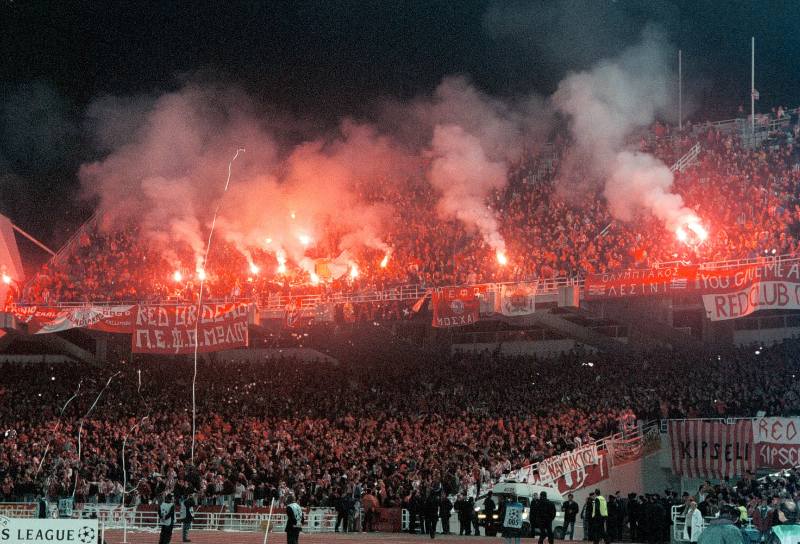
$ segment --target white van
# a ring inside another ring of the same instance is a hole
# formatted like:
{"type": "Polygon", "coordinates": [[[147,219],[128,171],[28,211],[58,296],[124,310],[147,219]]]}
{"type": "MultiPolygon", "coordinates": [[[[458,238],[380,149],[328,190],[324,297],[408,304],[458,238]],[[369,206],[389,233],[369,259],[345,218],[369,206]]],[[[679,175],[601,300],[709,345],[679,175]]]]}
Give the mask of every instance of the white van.
{"type": "MultiPolygon", "coordinates": [[[[564,514],[562,510],[564,499],[556,487],[529,484],[512,481],[497,483],[491,490],[496,507],[499,507],[500,499],[504,498],[508,499],[516,497],[523,506],[523,536],[534,536],[535,530],[531,528],[530,518],[531,504],[539,498],[541,492],[546,492],[548,499],[554,503],[556,511],[556,517],[553,522],[553,530],[555,539],[562,541],[565,533],[564,520],[564,514]]],[[[492,515],[493,519],[488,519],[482,506],[488,493],[479,496],[475,503],[475,510],[477,514],[479,525],[485,527],[486,536],[494,536],[500,531],[502,524],[497,511],[492,515]]]]}

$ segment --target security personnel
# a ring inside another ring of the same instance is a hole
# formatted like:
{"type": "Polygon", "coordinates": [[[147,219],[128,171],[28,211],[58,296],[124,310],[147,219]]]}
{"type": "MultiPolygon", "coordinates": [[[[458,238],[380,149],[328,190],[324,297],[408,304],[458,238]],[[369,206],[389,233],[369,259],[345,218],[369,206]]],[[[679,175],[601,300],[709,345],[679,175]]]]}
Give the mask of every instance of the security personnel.
{"type": "Polygon", "coordinates": [[[288,493],[286,499],[287,505],[286,509],[287,519],[286,524],[287,544],[299,544],[299,535],[302,530],[302,525],[304,517],[302,510],[298,503],[296,502],[293,493],[288,493]]]}
{"type": "Polygon", "coordinates": [[[606,530],[606,525],[608,517],[608,511],[606,499],[605,499],[598,488],[594,493],[594,498],[591,504],[591,509],[589,513],[589,524],[590,540],[595,544],[599,544],[601,539],[607,544],[609,544],[609,542],[606,530]]]}
{"type": "Polygon", "coordinates": [[[159,523],[161,528],[159,544],[170,544],[175,520],[175,506],[173,502],[173,498],[171,494],[167,494],[164,499],[159,508],[159,523]]]}
{"type": "Polygon", "coordinates": [[[537,502],[536,501],[534,512],[536,528],[538,529],[540,534],[538,544],[543,544],[546,536],[549,544],[554,544],[554,536],[552,526],[553,521],[556,515],[556,511],[554,503],[547,498],[547,493],[542,491],[537,502]]]}
{"type": "Polygon", "coordinates": [[[789,499],[782,501],[777,511],[777,518],[778,524],[771,527],[769,534],[764,542],[767,544],[794,544],[800,541],[800,525],[798,525],[798,508],[794,501],[789,499]]]}

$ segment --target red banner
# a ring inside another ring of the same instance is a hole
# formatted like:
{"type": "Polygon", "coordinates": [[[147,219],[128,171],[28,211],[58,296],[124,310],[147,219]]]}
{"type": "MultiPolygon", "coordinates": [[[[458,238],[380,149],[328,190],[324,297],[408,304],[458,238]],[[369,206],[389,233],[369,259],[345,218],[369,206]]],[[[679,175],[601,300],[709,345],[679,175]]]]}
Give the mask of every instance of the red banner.
{"type": "Polygon", "coordinates": [[[742,475],[747,471],[755,471],[756,466],[754,446],[753,425],[752,420],[736,420],[731,425],[721,421],[695,420],[670,420],[669,427],[673,473],[696,478],[729,478],[742,475]]]}
{"type": "Polygon", "coordinates": [[[432,323],[433,327],[446,328],[471,325],[479,320],[479,301],[477,296],[481,289],[469,287],[471,288],[458,288],[434,290],[432,294],[433,319],[432,323]]]}
{"type": "Polygon", "coordinates": [[[627,270],[598,274],[592,274],[587,277],[585,284],[585,299],[590,300],[601,300],[639,296],[656,296],[680,294],[694,289],[697,272],[697,266],[684,266],[654,269],[635,270],[627,270]]]}
{"type": "Polygon", "coordinates": [[[104,306],[92,306],[60,308],[56,307],[14,306],[6,308],[7,312],[13,313],[17,320],[28,325],[29,333],[41,334],[58,332],[75,328],[86,328],[105,332],[118,333],[130,333],[133,329],[133,319],[136,312],[136,306],[132,305],[104,306]]]}
{"type": "Polygon", "coordinates": [[[222,303],[220,304],[203,304],[198,323],[198,305],[142,305],[137,308],[132,340],[132,352],[137,353],[164,354],[184,354],[193,353],[196,347],[200,353],[213,352],[248,346],[248,319],[249,305],[245,303],[222,303]]]}

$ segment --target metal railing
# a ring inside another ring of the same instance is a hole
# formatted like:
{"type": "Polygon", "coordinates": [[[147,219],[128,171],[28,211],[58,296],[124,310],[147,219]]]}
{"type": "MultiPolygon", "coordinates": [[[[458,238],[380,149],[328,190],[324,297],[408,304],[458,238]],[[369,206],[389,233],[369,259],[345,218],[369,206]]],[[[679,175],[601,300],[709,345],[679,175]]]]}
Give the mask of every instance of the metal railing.
{"type": "MultiPolygon", "coordinates": [[[[298,304],[304,310],[311,310],[322,304],[339,304],[352,303],[407,301],[416,300],[436,289],[484,288],[488,293],[496,293],[500,286],[522,283],[536,283],[538,287],[536,294],[537,300],[557,295],[561,287],[577,287],[583,293],[585,279],[579,276],[570,277],[563,276],[554,278],[525,280],[520,282],[502,282],[486,284],[469,284],[431,287],[423,285],[408,285],[379,290],[373,290],[354,293],[324,293],[287,295],[283,294],[265,295],[253,298],[240,297],[236,298],[229,297],[210,299],[205,303],[232,302],[255,303],[261,312],[284,312],[288,304],[298,304]]],[[[798,254],[782,254],[780,255],[767,255],[737,259],[704,262],[697,264],[700,270],[718,270],[743,266],[800,261],[798,254]]],[[[86,307],[91,305],[104,306],[134,304],[155,304],[166,305],[193,304],[191,300],[181,301],[169,300],[164,302],[142,301],[56,302],[41,306],[64,308],[86,307]]],[[[654,270],[666,267],[686,266],[691,263],[682,261],[655,262],[650,269],[654,270]]],[[[19,303],[19,307],[38,306],[36,304],[19,303]]]]}
{"type": "Polygon", "coordinates": [[[674,163],[670,169],[673,173],[677,171],[683,172],[685,168],[692,164],[695,160],[701,151],[701,147],[699,143],[695,143],[687,152],[674,163]]]}
{"type": "MultiPolygon", "coordinates": [[[[672,530],[672,542],[689,542],[683,538],[683,532],[686,525],[686,516],[684,515],[685,505],[673,505],[671,508],[672,530]]],[[[701,531],[705,529],[712,520],[717,519],[714,517],[704,517],[701,526],[701,531]]],[[[744,529],[754,529],[752,518],[748,517],[747,522],[741,526],[744,529]]],[[[692,540],[696,541],[697,535],[693,535],[692,540]]]]}

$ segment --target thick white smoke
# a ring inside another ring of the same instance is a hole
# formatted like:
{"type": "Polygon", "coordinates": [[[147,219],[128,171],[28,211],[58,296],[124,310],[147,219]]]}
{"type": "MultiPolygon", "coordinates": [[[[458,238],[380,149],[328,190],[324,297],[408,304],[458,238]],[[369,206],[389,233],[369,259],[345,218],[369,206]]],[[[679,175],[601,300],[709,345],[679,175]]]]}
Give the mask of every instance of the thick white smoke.
{"type": "Polygon", "coordinates": [[[429,179],[442,195],[438,208],[443,217],[456,217],[468,226],[477,228],[487,243],[496,251],[505,252],[505,243],[499,231],[498,222],[494,212],[487,207],[486,198],[492,189],[501,189],[505,186],[507,177],[507,166],[502,162],[491,161],[486,155],[478,138],[464,131],[460,126],[454,125],[435,126],[431,150],[432,162],[429,174],[429,179]]]}
{"type": "Polygon", "coordinates": [[[165,248],[165,257],[178,266],[178,250],[191,250],[197,267],[201,269],[208,229],[219,200],[225,198],[218,220],[219,235],[237,248],[252,263],[252,250],[259,249],[274,253],[280,262],[289,259],[309,270],[314,262],[304,256],[310,246],[323,247],[333,256],[346,249],[364,247],[390,251],[383,237],[387,208],[370,202],[361,195],[363,187],[411,172],[412,159],[391,141],[370,127],[345,120],[334,134],[323,134],[294,145],[283,145],[271,129],[269,117],[256,110],[247,97],[236,91],[213,86],[191,84],[177,92],[165,94],[144,107],[139,99],[131,109],[131,101],[104,99],[91,109],[99,146],[111,151],[103,160],[82,166],[80,176],[87,194],[99,197],[106,228],[134,225],[160,248],[165,248]],[[247,148],[234,165],[235,177],[223,198],[224,181],[232,151],[240,146],[247,148]],[[126,126],[134,128],[129,135],[119,128],[126,126]],[[133,112],[142,119],[129,118],[133,112]]]}
{"type": "Polygon", "coordinates": [[[235,173],[217,221],[219,236],[237,248],[253,267],[253,252],[257,249],[273,253],[280,263],[288,260],[312,273],[314,261],[307,256],[310,246],[329,256],[356,254],[359,248],[369,248],[388,254],[392,251],[386,228],[392,209],[374,196],[384,187],[402,191],[405,181],[424,174],[440,195],[437,208],[442,218],[460,220],[467,228],[477,230],[488,245],[498,252],[505,249],[495,212],[487,207],[487,196],[506,186],[508,165],[521,156],[527,142],[542,140],[541,101],[535,98],[505,102],[480,93],[462,77],[444,79],[433,95],[398,105],[400,123],[387,122],[388,105],[373,124],[344,119],[335,131],[318,132],[288,143],[284,134],[308,134],[306,126],[262,113],[242,92],[218,85],[189,84],[178,91],[156,97],[100,98],[87,112],[98,149],[109,154],[104,159],[81,167],[80,175],[86,194],[99,197],[107,228],[134,225],[166,251],[165,256],[179,266],[178,250],[189,248],[199,269],[213,212],[223,195],[223,182],[232,151],[239,147],[247,148],[234,165],[235,173]]]}
{"type": "Polygon", "coordinates": [[[526,147],[541,139],[548,125],[544,120],[542,103],[535,96],[516,102],[498,100],[478,91],[462,77],[446,78],[438,87],[431,102],[416,104],[417,118],[433,124],[433,132],[430,147],[427,154],[431,160],[428,177],[441,196],[437,209],[445,219],[456,218],[472,229],[477,229],[487,244],[498,253],[505,253],[505,243],[499,229],[496,212],[487,207],[487,199],[494,190],[502,190],[506,187],[509,164],[519,159],[526,147]]]}
{"type": "Polygon", "coordinates": [[[620,220],[629,221],[644,210],[649,211],[672,229],[695,217],[695,213],[686,208],[681,197],[672,193],[673,175],[667,166],[653,156],[634,151],[636,144],[627,141],[638,131],[650,125],[671,103],[671,91],[674,86],[668,64],[668,56],[671,49],[662,35],[651,29],[647,29],[640,44],[627,49],[617,58],[600,62],[590,70],[571,74],[562,81],[553,97],[554,105],[562,112],[568,114],[577,153],[591,174],[605,181],[604,192],[612,214],[620,220]]]}

